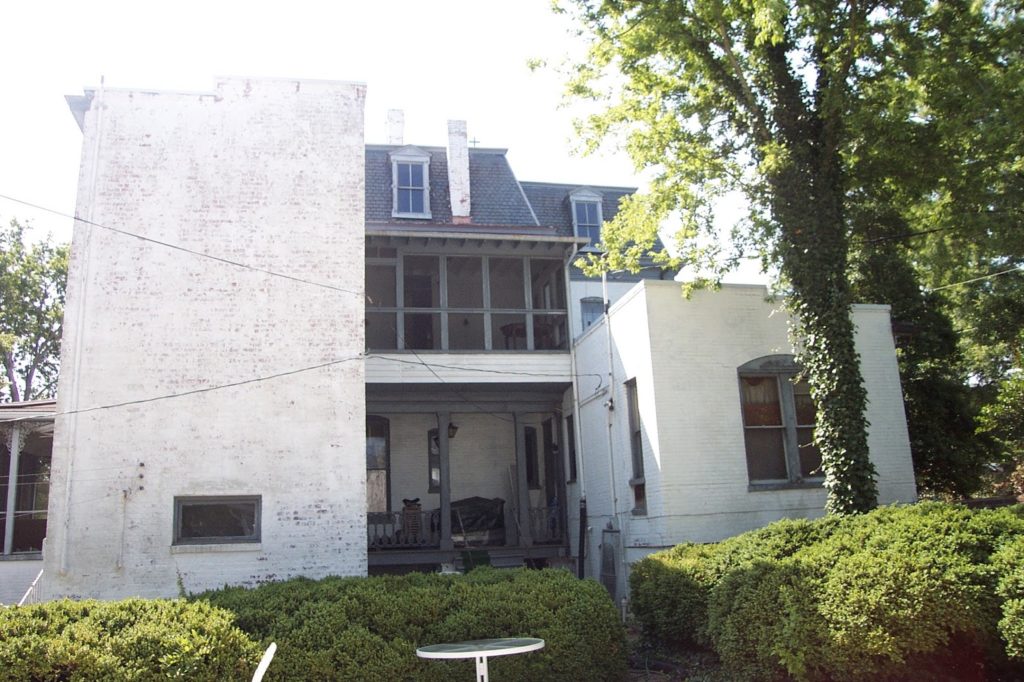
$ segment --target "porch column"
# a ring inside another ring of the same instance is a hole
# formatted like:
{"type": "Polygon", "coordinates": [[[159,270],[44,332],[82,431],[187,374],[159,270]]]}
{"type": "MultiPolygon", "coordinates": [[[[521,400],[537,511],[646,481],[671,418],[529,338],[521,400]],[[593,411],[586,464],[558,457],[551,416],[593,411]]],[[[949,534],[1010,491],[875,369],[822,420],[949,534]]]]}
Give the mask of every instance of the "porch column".
{"type": "Polygon", "coordinates": [[[21,425],[14,424],[10,433],[9,449],[10,455],[7,492],[4,542],[3,555],[11,555],[13,547],[15,515],[17,495],[17,484],[21,443],[21,425]]]}
{"type": "Polygon", "coordinates": [[[525,430],[524,419],[526,414],[517,412],[514,417],[517,482],[517,500],[520,538],[520,546],[532,546],[532,536],[530,518],[530,503],[527,473],[527,462],[525,430]]]}
{"type": "Polygon", "coordinates": [[[440,493],[440,529],[441,533],[440,550],[453,550],[451,515],[450,469],[448,428],[451,416],[449,412],[437,412],[438,428],[439,457],[440,493]]]}

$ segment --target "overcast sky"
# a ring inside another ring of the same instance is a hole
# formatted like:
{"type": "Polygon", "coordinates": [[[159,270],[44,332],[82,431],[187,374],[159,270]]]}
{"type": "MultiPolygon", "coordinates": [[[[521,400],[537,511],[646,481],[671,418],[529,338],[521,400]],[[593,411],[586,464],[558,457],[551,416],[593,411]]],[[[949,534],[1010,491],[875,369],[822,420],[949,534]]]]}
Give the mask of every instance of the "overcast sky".
{"type": "MultiPolygon", "coordinates": [[[[572,121],[583,109],[562,107],[563,80],[552,68],[532,72],[526,64],[531,57],[559,65],[566,55],[582,55],[582,44],[572,36],[569,18],[551,12],[549,0],[463,0],[354,2],[191,0],[158,3],[141,1],[49,2],[6,2],[0,12],[0,166],[0,193],[70,214],[74,213],[81,135],[63,97],[99,84],[102,75],[107,86],[208,92],[219,75],[315,78],[366,82],[366,142],[386,142],[385,114],[391,107],[405,110],[405,142],[426,145],[445,145],[448,119],[467,119],[469,136],[483,146],[508,148],[510,161],[519,179],[602,185],[643,186],[626,155],[610,150],[586,158],[574,154],[572,121]]],[[[60,240],[70,240],[72,221],[0,199],[0,221],[28,219],[39,235],[51,232],[60,240]]]]}

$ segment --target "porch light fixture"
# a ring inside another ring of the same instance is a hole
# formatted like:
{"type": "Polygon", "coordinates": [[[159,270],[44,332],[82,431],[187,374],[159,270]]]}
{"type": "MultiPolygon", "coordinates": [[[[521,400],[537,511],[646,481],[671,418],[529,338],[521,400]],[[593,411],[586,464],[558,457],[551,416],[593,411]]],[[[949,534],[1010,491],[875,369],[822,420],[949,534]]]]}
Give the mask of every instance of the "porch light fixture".
{"type": "Polygon", "coordinates": [[[449,439],[453,439],[455,437],[458,430],[458,426],[450,422],[448,426],[448,435],[449,439]]]}

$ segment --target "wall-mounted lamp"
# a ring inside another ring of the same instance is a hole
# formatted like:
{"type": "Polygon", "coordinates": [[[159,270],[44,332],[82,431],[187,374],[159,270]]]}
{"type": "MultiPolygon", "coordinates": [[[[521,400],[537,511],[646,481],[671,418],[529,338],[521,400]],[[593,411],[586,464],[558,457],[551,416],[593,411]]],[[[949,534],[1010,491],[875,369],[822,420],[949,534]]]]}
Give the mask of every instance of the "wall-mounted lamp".
{"type": "Polygon", "coordinates": [[[448,435],[449,439],[453,439],[455,437],[459,427],[453,423],[450,422],[448,426],[448,435]]]}

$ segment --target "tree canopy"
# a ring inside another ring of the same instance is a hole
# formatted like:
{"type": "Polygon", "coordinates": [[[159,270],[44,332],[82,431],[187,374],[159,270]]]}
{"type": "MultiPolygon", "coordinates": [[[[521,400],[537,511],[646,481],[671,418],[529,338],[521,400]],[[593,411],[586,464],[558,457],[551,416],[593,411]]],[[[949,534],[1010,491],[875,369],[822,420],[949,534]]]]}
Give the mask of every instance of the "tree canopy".
{"type": "MultiPolygon", "coordinates": [[[[849,314],[857,278],[898,276],[906,288],[901,305],[909,312],[936,323],[930,349],[956,355],[956,349],[941,345],[941,299],[926,297],[916,282],[954,282],[968,270],[955,268],[973,260],[976,269],[1001,267],[1021,234],[995,219],[1019,209],[1020,149],[1006,149],[1019,144],[1020,96],[1008,107],[1000,99],[1020,82],[1020,9],[1002,0],[931,2],[921,0],[574,0],[570,5],[591,44],[588,61],[575,67],[570,93],[602,101],[605,107],[581,126],[591,145],[620,132],[636,165],[654,173],[649,191],[630,199],[602,235],[606,254],[591,260],[591,267],[631,268],[667,218],[680,215],[676,240],[681,262],[715,278],[733,265],[740,252],[754,252],[778,268],[797,322],[796,335],[820,415],[815,437],[822,452],[830,512],[860,512],[875,505],[874,472],[867,455],[864,393],[849,314]],[[716,199],[736,190],[744,194],[750,211],[732,230],[737,252],[722,254],[715,231],[716,199]],[[871,271],[894,258],[903,263],[896,270],[871,271]],[[918,233],[927,240],[908,249],[908,239],[918,233]],[[957,106],[960,99],[977,95],[967,106],[957,106]],[[877,246],[891,245],[880,259],[877,246]],[[969,247],[970,259],[957,251],[969,247]]],[[[959,374],[933,375],[931,386],[961,383],[959,374]]]]}
{"type": "Polygon", "coordinates": [[[13,219],[8,227],[0,229],[0,350],[5,375],[0,378],[0,401],[32,400],[55,396],[59,360],[68,258],[68,245],[56,245],[49,239],[31,244],[26,243],[24,226],[13,219]]]}

